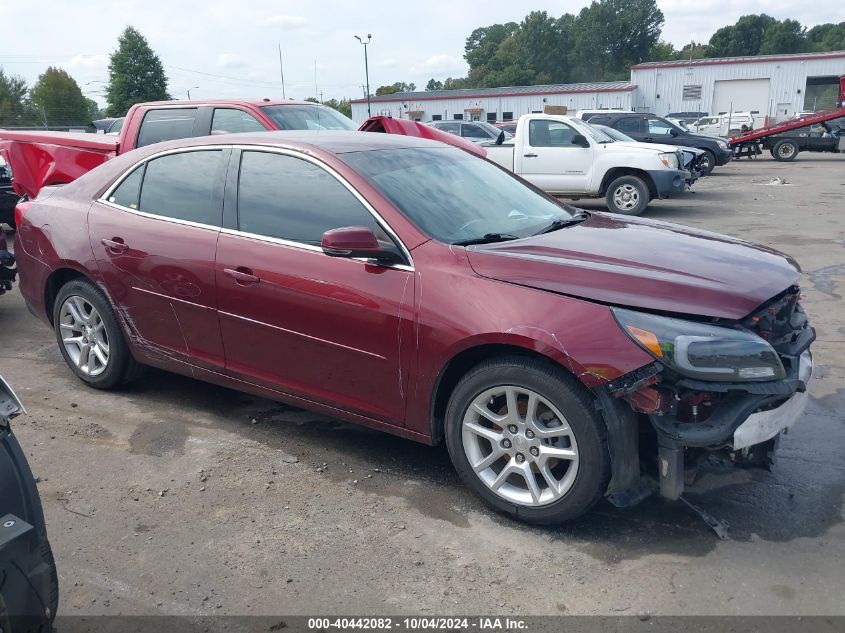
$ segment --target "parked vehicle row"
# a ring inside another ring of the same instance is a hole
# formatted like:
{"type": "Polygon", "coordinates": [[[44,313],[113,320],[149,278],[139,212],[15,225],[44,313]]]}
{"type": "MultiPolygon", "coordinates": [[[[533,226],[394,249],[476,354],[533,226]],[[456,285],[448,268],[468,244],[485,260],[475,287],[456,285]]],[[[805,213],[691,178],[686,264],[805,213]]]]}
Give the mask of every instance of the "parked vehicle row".
{"type": "Polygon", "coordinates": [[[693,177],[684,167],[684,157],[675,147],[618,142],[598,129],[576,118],[555,115],[533,114],[520,117],[513,141],[483,144],[489,159],[524,178],[544,191],[571,199],[605,197],[609,210],[629,215],[640,215],[652,199],[669,197],[683,192],[693,177]]]}
{"type": "MultiPolygon", "coordinates": [[[[60,351],[71,371],[86,385],[106,389],[138,377],[140,366],[149,365],[294,404],[427,443],[445,442],[461,479],[495,509],[530,523],[554,523],[579,516],[605,494],[620,505],[639,499],[641,467],[658,479],[663,496],[676,499],[697,463],[713,452],[736,463],[767,464],[781,431],[794,423],[805,406],[814,334],[799,303],[798,268],[792,259],[765,247],[665,223],[581,211],[565,205],[493,163],[441,143],[405,136],[340,132],[190,137],[118,156],[71,183],[18,206],[15,250],[21,272],[20,290],[31,311],[52,328],[60,351]]],[[[583,124],[548,117],[525,117],[516,139],[530,144],[539,132],[550,147],[583,124]]],[[[591,137],[586,146],[572,135],[574,151],[616,152],[591,137]]],[[[664,152],[652,148],[649,160],[659,163],[664,152]]]]}
{"type": "Polygon", "coordinates": [[[702,170],[705,175],[710,173],[717,166],[723,166],[730,162],[732,155],[728,142],[723,139],[690,132],[657,115],[629,112],[607,112],[600,114],[596,114],[589,119],[590,123],[603,125],[617,129],[638,142],[668,144],[694,148],[704,151],[701,161],[702,170]]]}

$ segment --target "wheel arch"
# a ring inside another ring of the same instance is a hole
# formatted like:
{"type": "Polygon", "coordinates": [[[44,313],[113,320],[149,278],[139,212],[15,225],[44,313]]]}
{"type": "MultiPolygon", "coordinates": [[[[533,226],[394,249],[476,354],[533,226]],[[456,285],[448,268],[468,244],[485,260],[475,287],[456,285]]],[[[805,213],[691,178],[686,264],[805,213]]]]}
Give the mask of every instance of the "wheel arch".
{"type": "Polygon", "coordinates": [[[47,317],[51,326],[54,326],[54,316],[55,300],[60,289],[67,283],[76,279],[84,279],[96,283],[88,274],[74,267],[65,265],[65,266],[55,269],[47,278],[44,285],[44,304],[47,317]]]}
{"type": "MultiPolygon", "coordinates": [[[[442,367],[432,389],[429,411],[430,436],[432,444],[439,444],[443,439],[445,423],[445,414],[449,399],[458,383],[467,372],[479,364],[490,359],[505,356],[518,356],[545,361],[562,369],[583,383],[579,376],[584,374],[573,361],[554,348],[533,341],[533,345],[525,341],[510,340],[501,342],[487,342],[474,344],[455,353],[442,367]]],[[[585,386],[585,391],[590,392],[589,387],[585,386]]]]}
{"type": "Polygon", "coordinates": [[[610,184],[619,177],[626,176],[634,176],[639,178],[645,182],[649,190],[650,197],[657,197],[657,190],[654,182],[649,174],[644,170],[631,167],[615,167],[607,171],[602,180],[599,191],[600,195],[605,195],[610,184]]]}

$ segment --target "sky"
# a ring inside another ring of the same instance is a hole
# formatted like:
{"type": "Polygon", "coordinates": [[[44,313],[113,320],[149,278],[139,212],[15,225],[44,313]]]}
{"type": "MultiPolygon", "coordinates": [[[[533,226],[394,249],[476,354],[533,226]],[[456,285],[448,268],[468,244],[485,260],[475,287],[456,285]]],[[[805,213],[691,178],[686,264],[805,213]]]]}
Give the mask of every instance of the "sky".
{"type": "MultiPolygon", "coordinates": [[[[421,90],[429,78],[463,77],[468,69],[462,57],[466,38],[476,27],[522,19],[530,10],[545,10],[554,16],[578,12],[589,0],[515,2],[511,0],[460,3],[431,0],[424,2],[367,2],[352,0],[243,0],[239,1],[197,0],[0,0],[0,13],[5,27],[0,42],[0,66],[9,74],[23,76],[31,86],[48,65],[61,66],[77,80],[86,95],[104,105],[103,90],[107,78],[108,56],[117,47],[117,37],[127,24],[143,33],[164,64],[172,97],[185,99],[189,89],[193,98],[282,97],[278,47],[281,43],[286,97],[358,98],[364,95],[364,50],[353,35],[373,35],[368,49],[371,90],[398,81],[413,82],[421,90]]],[[[779,19],[792,18],[809,27],[819,23],[845,21],[845,1],[821,0],[807,4],[790,0],[657,0],[665,18],[662,37],[679,48],[691,40],[707,41],[715,29],[735,22],[741,15],[765,12],[779,19]]]]}

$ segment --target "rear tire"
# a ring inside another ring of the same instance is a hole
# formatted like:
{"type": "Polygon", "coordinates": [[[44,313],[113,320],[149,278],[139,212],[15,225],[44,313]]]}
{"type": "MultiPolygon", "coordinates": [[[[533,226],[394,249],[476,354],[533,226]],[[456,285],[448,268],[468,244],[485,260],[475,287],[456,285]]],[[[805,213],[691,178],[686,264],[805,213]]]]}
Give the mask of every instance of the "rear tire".
{"type": "Polygon", "coordinates": [[[568,373],[550,362],[516,356],[507,356],[482,362],[463,377],[450,397],[446,413],[445,438],[452,461],[463,482],[496,511],[531,524],[557,524],[577,518],[591,508],[605,493],[610,477],[610,461],[604,424],[585,389],[568,373]]]}
{"type": "Polygon", "coordinates": [[[798,145],[793,141],[784,139],[776,142],[772,148],[772,154],[775,160],[783,162],[790,162],[795,160],[800,151],[798,145]]]}
{"type": "Polygon", "coordinates": [[[63,357],[76,376],[90,386],[99,389],[110,389],[136,378],[140,373],[140,366],[132,356],[110,303],[103,292],[92,282],[86,279],[75,279],[62,286],[57,295],[54,307],[53,321],[56,338],[63,357]]]}
{"type": "Polygon", "coordinates": [[[650,202],[650,193],[647,184],[639,176],[627,175],[615,179],[611,182],[606,191],[606,203],[609,211],[620,214],[637,216],[644,212],[650,202]]]}

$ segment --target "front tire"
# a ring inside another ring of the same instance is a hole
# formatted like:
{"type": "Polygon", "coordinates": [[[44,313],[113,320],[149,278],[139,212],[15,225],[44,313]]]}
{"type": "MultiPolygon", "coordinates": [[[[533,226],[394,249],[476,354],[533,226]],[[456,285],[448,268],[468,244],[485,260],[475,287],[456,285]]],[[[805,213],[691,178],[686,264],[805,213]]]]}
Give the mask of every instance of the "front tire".
{"type": "Polygon", "coordinates": [[[699,161],[699,165],[702,172],[705,176],[710,175],[716,166],[716,160],[715,155],[712,151],[708,150],[703,150],[704,152],[699,161]]]}
{"type": "Polygon", "coordinates": [[[637,216],[646,210],[650,200],[650,195],[647,183],[637,176],[628,175],[617,178],[611,182],[606,191],[606,201],[609,211],[616,213],[637,216]]]}
{"type": "Polygon", "coordinates": [[[446,413],[446,442],[453,463],[463,482],[496,511],[532,524],[556,524],[577,518],[595,504],[605,492],[610,478],[610,462],[605,427],[587,392],[573,377],[551,362],[512,356],[486,361],[475,367],[459,382],[450,398],[446,413]]]}
{"type": "Polygon", "coordinates": [[[132,356],[108,299],[96,285],[87,279],[76,279],[67,283],[59,290],[54,305],[53,324],[60,352],[70,368],[82,381],[92,387],[100,389],[110,389],[133,378],[138,374],[139,366],[132,356]]]}

